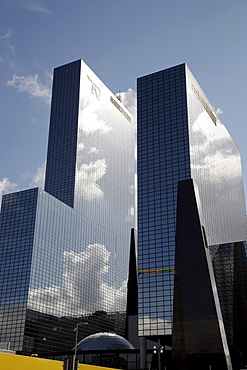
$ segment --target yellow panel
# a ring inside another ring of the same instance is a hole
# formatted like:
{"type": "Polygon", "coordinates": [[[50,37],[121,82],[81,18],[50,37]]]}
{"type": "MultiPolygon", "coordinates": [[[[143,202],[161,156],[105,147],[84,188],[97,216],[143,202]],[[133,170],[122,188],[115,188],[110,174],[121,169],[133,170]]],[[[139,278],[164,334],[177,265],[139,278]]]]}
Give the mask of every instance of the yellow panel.
{"type": "Polygon", "coordinates": [[[50,360],[24,356],[9,354],[1,354],[0,352],[0,369],[9,370],[62,370],[63,368],[63,362],[59,361],[50,360]]]}
{"type": "Polygon", "coordinates": [[[84,364],[79,364],[79,370],[115,370],[112,368],[102,367],[90,365],[84,364]]]}
{"type": "MultiPolygon", "coordinates": [[[[6,354],[0,353],[0,369],[3,370],[63,370],[63,362],[59,361],[43,359],[35,357],[23,356],[10,354],[6,354]]],[[[83,364],[79,364],[79,370],[114,370],[106,367],[101,367],[83,364]]]]}

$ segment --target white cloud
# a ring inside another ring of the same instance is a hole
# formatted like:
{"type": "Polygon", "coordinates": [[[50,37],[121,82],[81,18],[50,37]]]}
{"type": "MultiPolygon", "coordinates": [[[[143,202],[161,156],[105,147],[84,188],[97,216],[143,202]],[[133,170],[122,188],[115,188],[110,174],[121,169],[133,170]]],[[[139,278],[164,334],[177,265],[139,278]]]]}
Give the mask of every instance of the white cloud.
{"type": "Polygon", "coordinates": [[[219,115],[223,113],[223,111],[219,108],[218,108],[215,110],[217,115],[219,115]]]}
{"type": "Polygon", "coordinates": [[[35,173],[32,177],[33,177],[31,182],[30,185],[32,187],[40,187],[42,190],[44,187],[45,176],[46,166],[46,162],[39,167],[37,169],[35,173]]]}
{"type": "Polygon", "coordinates": [[[4,60],[0,55],[0,62],[4,62],[4,60]]]}
{"type": "Polygon", "coordinates": [[[95,147],[91,147],[90,151],[88,152],[91,153],[97,153],[100,151],[95,147]]]}
{"type": "Polygon", "coordinates": [[[2,4],[3,6],[5,2],[5,6],[9,8],[21,8],[29,11],[45,13],[50,13],[50,12],[45,6],[41,0],[2,0],[2,4]]]}
{"type": "Polygon", "coordinates": [[[42,2],[43,1],[37,0],[22,0],[21,3],[23,8],[25,8],[27,10],[37,12],[41,12],[50,13],[50,11],[46,8],[42,2]]]}
{"type": "Polygon", "coordinates": [[[232,141],[227,130],[218,117],[216,126],[204,109],[193,122],[191,120],[190,129],[192,138],[190,147],[191,167],[191,176],[198,185],[199,194],[202,193],[201,201],[203,217],[206,229],[208,244],[213,245],[218,243],[220,238],[222,243],[240,238],[240,235],[244,235],[244,230],[242,226],[242,222],[239,218],[239,213],[245,217],[245,207],[240,200],[244,197],[243,190],[241,172],[241,162],[239,150],[232,141]],[[236,225],[231,232],[228,228],[224,228],[221,222],[223,214],[228,224],[236,225]],[[207,186],[201,187],[202,179],[207,179],[207,186]],[[229,204],[235,206],[229,208],[229,204]],[[215,217],[212,219],[212,211],[215,217]],[[231,202],[229,203],[229,197],[231,198],[231,202]],[[221,191],[224,187],[224,192],[221,191]],[[238,214],[234,211],[237,210],[238,214]]]}
{"type": "Polygon", "coordinates": [[[135,188],[134,184],[130,186],[129,189],[130,192],[133,196],[135,193],[135,188]]]}
{"type": "Polygon", "coordinates": [[[98,159],[98,160],[94,162],[92,161],[88,164],[82,164],[82,165],[78,171],[78,175],[80,178],[80,187],[79,192],[81,190],[83,198],[88,201],[90,201],[94,199],[101,199],[104,197],[104,193],[97,183],[96,182],[103,177],[106,173],[107,164],[105,159],[98,159]]]}
{"type": "Polygon", "coordinates": [[[12,36],[12,32],[13,33],[11,29],[8,29],[6,33],[0,38],[4,39],[8,39],[12,36]]]}
{"type": "Polygon", "coordinates": [[[84,144],[83,143],[79,143],[78,148],[79,152],[80,151],[84,149],[84,144]]]}
{"type": "Polygon", "coordinates": [[[10,39],[13,33],[11,29],[9,28],[6,33],[2,36],[1,35],[1,40],[2,38],[5,42],[5,43],[12,52],[13,55],[15,55],[15,50],[14,46],[10,44],[8,40],[10,39]]]}
{"type": "Polygon", "coordinates": [[[134,206],[131,206],[128,210],[128,214],[126,218],[126,221],[134,221],[135,212],[134,211],[134,206]]]}
{"type": "Polygon", "coordinates": [[[192,170],[203,172],[205,178],[214,183],[220,183],[223,178],[228,181],[235,181],[236,177],[238,178],[242,175],[239,170],[239,153],[233,150],[230,137],[224,125],[218,120],[217,126],[212,126],[212,122],[209,116],[205,110],[202,111],[192,125],[191,128],[193,134],[198,139],[194,141],[196,145],[191,144],[190,150],[191,150],[192,163],[197,163],[196,165],[192,165],[192,170]],[[202,154],[198,157],[199,148],[202,154]],[[205,127],[211,127],[211,129],[205,130],[205,127]]]}
{"type": "MultiPolygon", "coordinates": [[[[102,108],[104,111],[104,105],[108,103],[109,96],[103,93],[104,87],[100,86],[101,91],[100,100],[97,99],[97,98],[92,101],[90,97],[83,94],[80,99],[80,106],[79,111],[80,109],[79,120],[79,128],[87,135],[97,133],[106,134],[113,129],[109,126],[106,121],[102,115],[102,108]]],[[[91,82],[87,79],[88,86],[91,88],[91,82]]],[[[96,97],[93,95],[94,99],[96,97]]]]}
{"type": "Polygon", "coordinates": [[[102,310],[110,312],[116,311],[116,304],[118,310],[125,310],[126,298],[126,283],[125,281],[119,289],[109,285],[104,280],[104,276],[108,273],[109,268],[108,264],[110,255],[105,246],[100,244],[93,244],[86,247],[85,251],[78,253],[71,251],[65,251],[63,255],[64,261],[63,284],[60,286],[53,286],[37,289],[30,290],[28,304],[29,308],[49,314],[60,316],[69,315],[80,315],[93,313],[98,310],[102,310]]]}
{"type": "Polygon", "coordinates": [[[7,81],[7,86],[12,86],[19,92],[24,92],[28,93],[28,95],[41,98],[48,104],[50,103],[51,95],[51,89],[48,85],[44,85],[43,82],[39,81],[38,78],[38,74],[33,75],[21,76],[14,74],[12,80],[7,81]]]}
{"type": "Polygon", "coordinates": [[[172,332],[172,321],[165,320],[160,318],[147,316],[141,316],[138,318],[139,324],[139,325],[143,327],[144,333],[146,335],[150,335],[150,329],[154,328],[154,331],[160,330],[165,331],[166,334],[171,334],[172,332]]]}
{"type": "Polygon", "coordinates": [[[0,201],[1,203],[1,198],[4,193],[12,192],[12,191],[16,190],[17,186],[18,185],[12,182],[10,182],[10,180],[6,177],[4,177],[4,179],[3,177],[1,181],[0,179],[0,201]]]}
{"type": "Polygon", "coordinates": [[[12,52],[13,55],[15,55],[15,50],[14,46],[10,44],[7,42],[6,43],[6,44],[12,52]]]}
{"type": "Polygon", "coordinates": [[[54,80],[53,79],[53,74],[51,72],[47,71],[45,71],[44,74],[46,78],[50,81],[54,80]]]}
{"type": "Polygon", "coordinates": [[[90,103],[87,107],[83,107],[81,111],[79,127],[84,131],[86,135],[88,135],[97,131],[99,131],[104,134],[105,134],[112,130],[112,127],[106,125],[104,121],[100,119],[97,113],[97,107],[90,103]]]}
{"type": "Polygon", "coordinates": [[[14,68],[16,65],[14,61],[13,60],[9,60],[8,63],[9,67],[14,68]]]}
{"type": "Polygon", "coordinates": [[[128,89],[127,92],[120,92],[115,96],[120,96],[121,101],[124,106],[126,107],[136,120],[137,104],[137,95],[136,91],[132,90],[133,89],[128,89]]]}

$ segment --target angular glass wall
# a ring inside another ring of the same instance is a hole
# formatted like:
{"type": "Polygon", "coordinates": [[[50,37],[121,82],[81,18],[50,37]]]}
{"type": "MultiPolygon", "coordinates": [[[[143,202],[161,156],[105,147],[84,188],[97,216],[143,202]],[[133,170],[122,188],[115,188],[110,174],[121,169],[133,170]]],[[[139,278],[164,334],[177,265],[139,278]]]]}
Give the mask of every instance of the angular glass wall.
{"type": "Polygon", "coordinates": [[[198,185],[202,205],[204,221],[204,225],[208,240],[209,245],[220,244],[246,240],[246,213],[242,175],[240,152],[226,128],[220,120],[214,108],[210,103],[187,66],[186,65],[187,84],[188,116],[191,170],[191,176],[198,185]]]}
{"type": "Polygon", "coordinates": [[[96,75],[81,59],[55,69],[52,100],[46,179],[45,190],[70,206],[82,214],[113,233],[116,237],[115,246],[115,253],[118,257],[118,267],[119,273],[116,277],[120,287],[123,282],[123,274],[127,280],[128,253],[125,248],[129,243],[130,230],[134,225],[134,124],[132,116],[96,75]]]}
{"type": "Polygon", "coordinates": [[[176,209],[177,195],[177,181],[190,178],[189,148],[185,75],[184,64],[177,67],[155,73],[138,79],[138,112],[137,134],[138,192],[138,261],[139,277],[138,281],[139,297],[139,335],[144,336],[170,335],[172,332],[173,312],[174,265],[175,253],[176,209]],[[167,272],[148,273],[148,271],[156,271],[167,268],[167,272]]]}
{"type": "Polygon", "coordinates": [[[244,242],[246,238],[246,216],[239,150],[226,129],[219,119],[216,112],[186,65],[182,64],[138,79],[138,137],[138,220],[139,316],[139,336],[153,336],[171,334],[172,330],[173,313],[174,261],[177,199],[177,182],[191,178],[197,183],[201,200],[202,216],[202,222],[207,240],[209,245],[220,245],[225,243],[244,242]]]}
{"type": "Polygon", "coordinates": [[[81,321],[89,323],[84,327],[80,327],[80,338],[98,331],[115,331],[123,336],[124,332],[127,293],[126,288],[128,273],[130,231],[134,224],[134,124],[131,116],[123,105],[103,84],[84,62],[80,60],[55,69],[53,88],[45,190],[33,189],[4,196],[1,217],[2,226],[1,243],[3,257],[8,260],[8,265],[3,264],[1,280],[5,283],[1,305],[1,314],[4,319],[2,341],[11,341],[11,349],[29,353],[38,351],[69,350],[74,346],[74,328],[76,323],[81,321]],[[13,332],[18,322],[21,330],[13,332]]]}
{"type": "Polygon", "coordinates": [[[1,309],[2,325],[2,341],[10,341],[13,349],[29,352],[44,350],[72,349],[73,345],[73,327],[78,319],[88,321],[87,332],[93,332],[98,329],[112,330],[123,333],[124,328],[123,313],[125,311],[126,291],[124,284],[120,288],[116,282],[117,268],[115,249],[115,235],[83,216],[75,212],[69,207],[38,188],[4,196],[2,216],[7,224],[3,224],[1,236],[5,246],[2,251],[4,286],[1,287],[2,295],[1,309]]]}

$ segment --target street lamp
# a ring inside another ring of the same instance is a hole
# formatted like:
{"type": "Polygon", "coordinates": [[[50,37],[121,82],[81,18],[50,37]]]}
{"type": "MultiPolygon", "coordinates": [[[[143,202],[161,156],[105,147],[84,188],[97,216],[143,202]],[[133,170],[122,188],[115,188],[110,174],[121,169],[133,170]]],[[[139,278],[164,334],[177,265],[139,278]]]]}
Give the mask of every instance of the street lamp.
{"type": "Polygon", "coordinates": [[[153,347],[153,353],[158,355],[158,370],[161,370],[161,359],[160,354],[163,353],[163,346],[161,346],[160,339],[158,339],[158,347],[154,346],[153,347]]]}
{"type": "Polygon", "coordinates": [[[81,323],[77,323],[75,328],[74,329],[75,333],[76,331],[75,336],[75,346],[73,360],[73,370],[75,370],[76,357],[77,349],[78,332],[78,330],[79,326],[86,325],[88,325],[88,322],[79,322],[81,323]]]}

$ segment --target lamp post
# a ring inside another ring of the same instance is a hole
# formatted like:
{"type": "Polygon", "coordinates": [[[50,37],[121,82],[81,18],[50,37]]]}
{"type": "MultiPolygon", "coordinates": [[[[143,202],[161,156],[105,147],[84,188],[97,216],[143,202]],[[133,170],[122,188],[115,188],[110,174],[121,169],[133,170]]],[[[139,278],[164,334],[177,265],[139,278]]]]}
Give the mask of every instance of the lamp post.
{"type": "Polygon", "coordinates": [[[153,353],[156,354],[157,354],[158,360],[158,370],[161,370],[161,353],[163,353],[163,347],[160,342],[160,339],[158,339],[158,347],[154,346],[153,349],[153,353]]]}
{"type": "Polygon", "coordinates": [[[79,326],[86,325],[88,325],[88,322],[79,322],[81,323],[77,323],[75,329],[74,327],[75,335],[75,346],[73,360],[73,370],[75,370],[76,357],[77,349],[78,332],[78,330],[79,326]]]}

